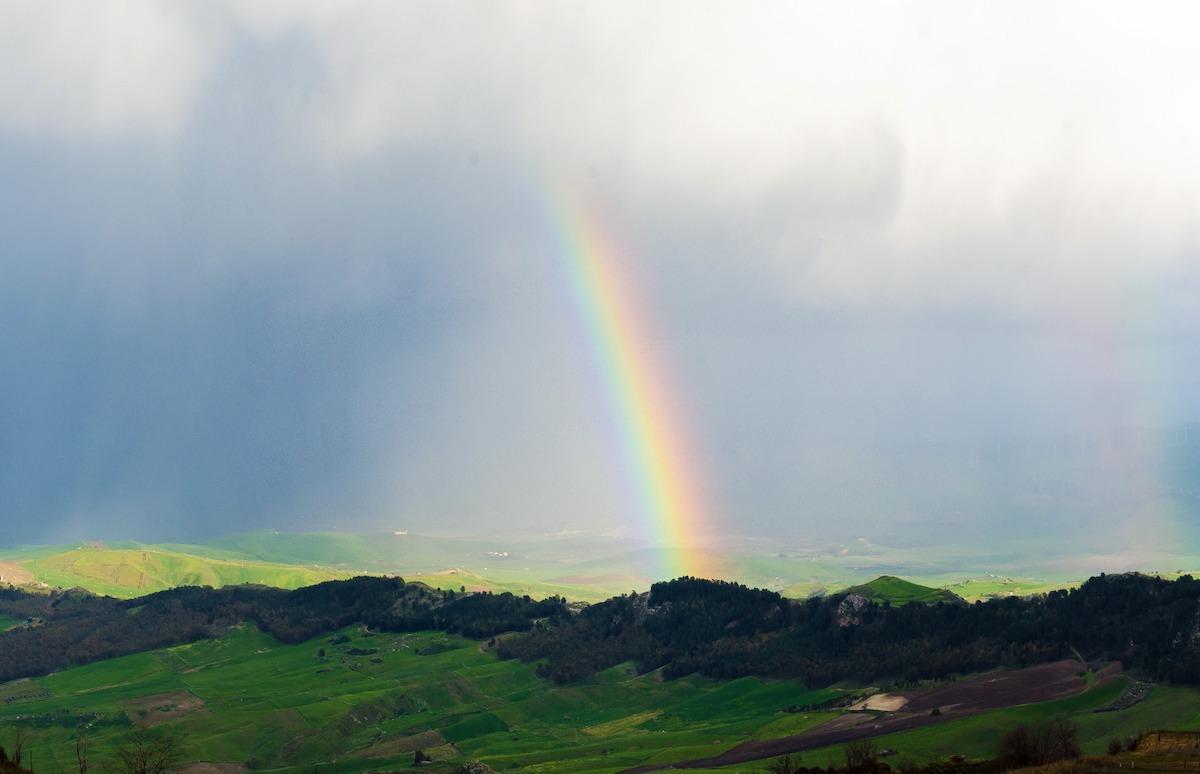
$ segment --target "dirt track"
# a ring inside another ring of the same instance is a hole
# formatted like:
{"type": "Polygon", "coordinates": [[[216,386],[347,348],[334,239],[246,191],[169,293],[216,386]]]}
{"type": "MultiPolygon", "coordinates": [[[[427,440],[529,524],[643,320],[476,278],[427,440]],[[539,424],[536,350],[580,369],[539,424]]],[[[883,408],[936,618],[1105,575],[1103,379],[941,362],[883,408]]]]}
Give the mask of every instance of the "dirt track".
{"type": "Polygon", "coordinates": [[[1083,691],[1088,683],[1076,674],[1085,668],[1078,660],[1064,660],[1019,670],[998,671],[928,689],[905,694],[908,702],[899,712],[876,715],[872,713],[848,713],[795,736],[746,742],[716,756],[660,766],[642,766],[626,770],[623,774],[633,774],[666,769],[713,768],[794,753],[924,726],[981,713],[985,711],[1067,697],[1083,691]],[[936,706],[942,714],[935,716],[930,714],[936,706]]]}
{"type": "Polygon", "coordinates": [[[123,705],[126,713],[133,725],[140,728],[148,728],[189,716],[209,713],[202,699],[187,691],[178,691],[174,692],[141,697],[124,702],[123,705]]]}

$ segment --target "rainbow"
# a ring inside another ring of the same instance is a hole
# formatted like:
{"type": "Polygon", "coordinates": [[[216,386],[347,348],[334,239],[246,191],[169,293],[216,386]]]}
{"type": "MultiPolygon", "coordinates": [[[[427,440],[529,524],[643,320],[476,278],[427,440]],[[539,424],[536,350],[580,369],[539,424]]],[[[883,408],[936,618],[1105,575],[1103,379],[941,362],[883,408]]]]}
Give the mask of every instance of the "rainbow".
{"type": "Polygon", "coordinates": [[[689,452],[695,447],[687,439],[661,353],[625,270],[628,260],[602,227],[596,214],[571,203],[566,196],[556,196],[554,218],[561,241],[563,262],[574,305],[579,313],[607,396],[645,532],[659,550],[658,577],[663,579],[687,575],[713,577],[717,572],[702,477],[689,452]]]}

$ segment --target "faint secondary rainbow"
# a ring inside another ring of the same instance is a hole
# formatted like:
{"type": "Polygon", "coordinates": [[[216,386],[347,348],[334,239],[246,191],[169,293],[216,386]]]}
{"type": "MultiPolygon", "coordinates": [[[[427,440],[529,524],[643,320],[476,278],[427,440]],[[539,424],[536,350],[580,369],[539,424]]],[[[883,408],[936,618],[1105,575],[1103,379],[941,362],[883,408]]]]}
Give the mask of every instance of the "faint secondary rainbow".
{"type": "Polygon", "coordinates": [[[561,241],[562,257],[575,306],[579,311],[609,402],[645,530],[661,551],[657,571],[662,578],[690,575],[700,576],[716,574],[704,489],[678,409],[678,396],[670,388],[662,353],[641,310],[625,267],[629,260],[601,226],[596,214],[560,195],[554,198],[554,219],[561,241]]]}

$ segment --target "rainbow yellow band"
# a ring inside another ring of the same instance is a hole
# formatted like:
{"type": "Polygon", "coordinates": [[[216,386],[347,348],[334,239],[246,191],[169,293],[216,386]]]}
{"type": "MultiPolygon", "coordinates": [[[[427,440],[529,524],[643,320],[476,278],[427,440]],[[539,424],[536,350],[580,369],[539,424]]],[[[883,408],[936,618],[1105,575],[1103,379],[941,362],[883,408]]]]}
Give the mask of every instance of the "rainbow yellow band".
{"type": "Polygon", "coordinates": [[[605,234],[594,214],[565,203],[569,199],[558,195],[555,217],[564,250],[566,274],[609,398],[643,522],[660,551],[659,578],[713,575],[715,562],[702,482],[689,455],[690,448],[663,365],[664,358],[639,307],[624,267],[628,262],[605,234]]]}

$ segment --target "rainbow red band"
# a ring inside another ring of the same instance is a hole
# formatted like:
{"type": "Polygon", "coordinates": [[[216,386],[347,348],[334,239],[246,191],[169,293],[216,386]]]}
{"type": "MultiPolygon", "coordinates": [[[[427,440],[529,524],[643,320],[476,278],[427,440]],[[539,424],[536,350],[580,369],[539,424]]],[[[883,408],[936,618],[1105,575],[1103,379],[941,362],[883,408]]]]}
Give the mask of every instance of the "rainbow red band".
{"type": "Polygon", "coordinates": [[[686,575],[709,576],[714,575],[714,557],[702,478],[689,452],[692,447],[676,407],[675,393],[670,387],[662,355],[636,297],[626,269],[629,261],[601,229],[596,215],[581,207],[565,205],[566,197],[555,198],[560,205],[555,218],[563,244],[565,271],[607,394],[640,511],[639,517],[659,551],[658,578],[686,575]]]}

